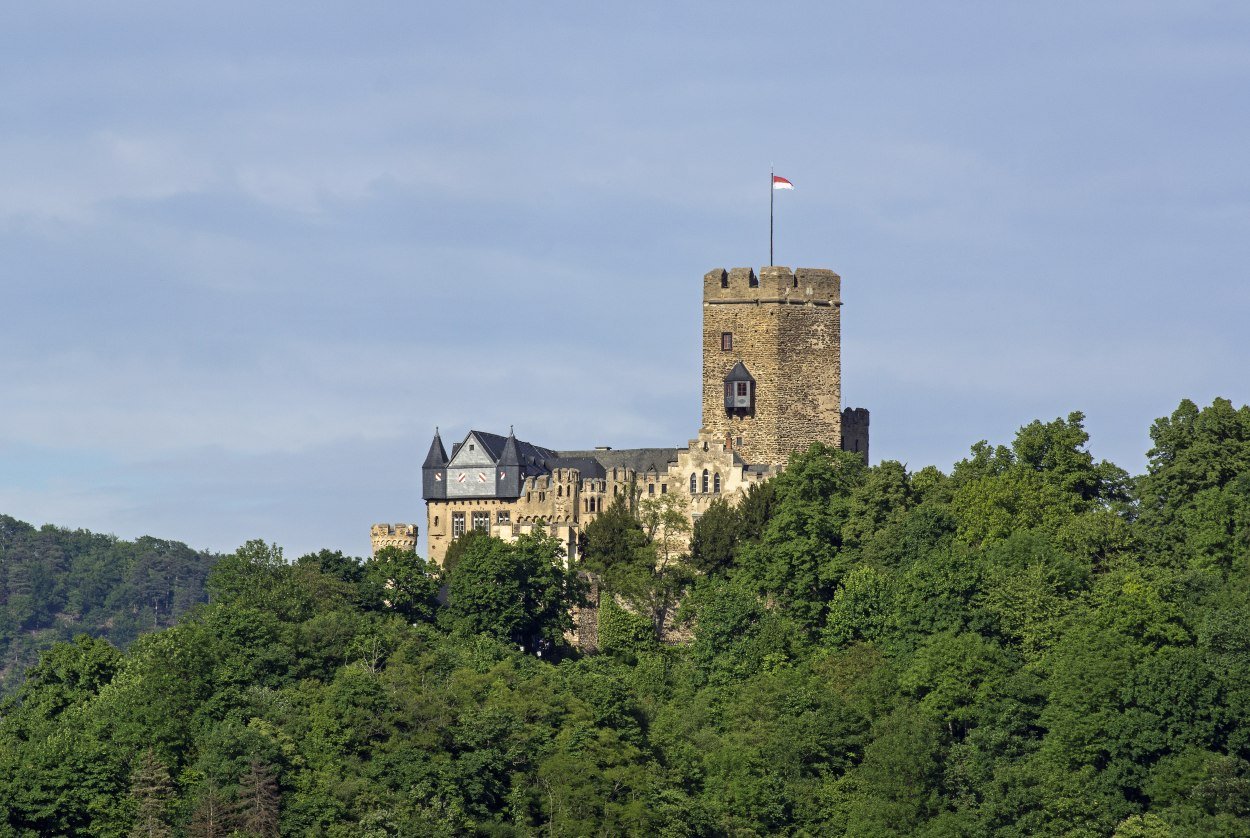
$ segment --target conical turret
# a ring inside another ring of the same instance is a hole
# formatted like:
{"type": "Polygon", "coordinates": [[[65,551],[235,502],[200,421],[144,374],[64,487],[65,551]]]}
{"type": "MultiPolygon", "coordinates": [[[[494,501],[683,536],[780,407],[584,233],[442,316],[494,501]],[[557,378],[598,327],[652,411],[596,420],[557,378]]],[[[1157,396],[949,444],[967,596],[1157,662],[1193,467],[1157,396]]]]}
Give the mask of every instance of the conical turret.
{"type": "Polygon", "coordinates": [[[510,432],[505,442],[499,462],[499,466],[505,466],[514,465],[519,466],[521,463],[517,442],[511,427],[510,432]]]}
{"type": "Polygon", "coordinates": [[[446,466],[449,461],[437,427],[426,458],[423,464],[423,468],[441,468],[446,466]]]}
{"type": "Polygon", "coordinates": [[[448,457],[437,428],[434,437],[431,443],[429,451],[422,467],[423,498],[427,500],[446,498],[446,467],[448,463],[448,457]]]}
{"type": "Polygon", "coordinates": [[[498,478],[496,485],[496,492],[499,497],[519,498],[523,474],[522,462],[518,443],[511,427],[497,464],[498,478]]]}

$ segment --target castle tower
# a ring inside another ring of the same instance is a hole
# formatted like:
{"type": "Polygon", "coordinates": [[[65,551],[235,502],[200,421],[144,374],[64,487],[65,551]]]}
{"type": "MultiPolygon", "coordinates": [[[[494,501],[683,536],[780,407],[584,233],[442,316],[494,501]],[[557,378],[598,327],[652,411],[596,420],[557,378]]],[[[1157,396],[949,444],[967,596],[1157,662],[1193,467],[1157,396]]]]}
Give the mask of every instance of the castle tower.
{"type": "Polygon", "coordinates": [[[418,535],[418,526],[414,524],[388,524],[383,523],[371,525],[371,548],[374,555],[380,550],[386,547],[396,547],[409,552],[416,552],[418,535]]]}
{"type": "Polygon", "coordinates": [[[757,274],[750,268],[716,269],[705,274],[703,301],[703,434],[725,442],[746,462],[756,464],[784,464],[790,455],[817,440],[837,448],[841,443],[840,276],[830,270],[765,267],[757,274]]]}

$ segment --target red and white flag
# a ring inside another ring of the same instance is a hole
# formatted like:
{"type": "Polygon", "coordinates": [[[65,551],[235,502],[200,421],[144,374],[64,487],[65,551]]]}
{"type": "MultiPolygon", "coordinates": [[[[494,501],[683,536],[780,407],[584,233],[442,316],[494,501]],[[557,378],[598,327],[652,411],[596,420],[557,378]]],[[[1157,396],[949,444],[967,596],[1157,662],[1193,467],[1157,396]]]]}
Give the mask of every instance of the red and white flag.
{"type": "Polygon", "coordinates": [[[774,175],[772,177],[772,185],[774,190],[778,190],[783,189],[790,190],[794,189],[793,184],[785,178],[774,175]]]}

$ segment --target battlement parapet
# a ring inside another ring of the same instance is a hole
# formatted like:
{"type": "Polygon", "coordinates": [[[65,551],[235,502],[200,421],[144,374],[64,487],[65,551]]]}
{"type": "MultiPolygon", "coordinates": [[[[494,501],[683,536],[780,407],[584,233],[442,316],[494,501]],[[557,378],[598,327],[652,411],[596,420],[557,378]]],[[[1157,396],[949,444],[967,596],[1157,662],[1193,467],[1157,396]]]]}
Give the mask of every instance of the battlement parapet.
{"type": "Polygon", "coordinates": [[[781,266],[770,266],[759,269],[758,275],[753,268],[714,269],[704,275],[704,304],[726,303],[765,302],[810,303],[820,305],[841,305],[840,292],[840,276],[829,269],[799,268],[794,270],[781,266]]]}
{"type": "Polygon", "coordinates": [[[847,407],[842,412],[842,419],[843,425],[856,424],[868,424],[870,416],[869,410],[865,408],[853,408],[847,407]]]}
{"type": "Polygon", "coordinates": [[[405,550],[416,552],[419,529],[417,524],[403,523],[394,524],[378,523],[371,526],[370,531],[372,552],[375,554],[380,550],[387,547],[398,547],[405,550]]]}

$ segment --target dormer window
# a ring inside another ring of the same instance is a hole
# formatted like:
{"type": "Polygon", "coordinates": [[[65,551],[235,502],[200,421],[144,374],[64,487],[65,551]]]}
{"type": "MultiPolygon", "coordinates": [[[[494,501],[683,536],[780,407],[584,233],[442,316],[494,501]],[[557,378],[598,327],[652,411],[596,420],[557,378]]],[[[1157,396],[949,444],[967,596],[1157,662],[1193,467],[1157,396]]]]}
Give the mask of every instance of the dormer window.
{"type": "Polygon", "coordinates": [[[743,363],[739,362],[734,367],[724,381],[725,391],[725,408],[728,413],[733,414],[743,415],[752,413],[754,408],[755,382],[743,363]]]}

